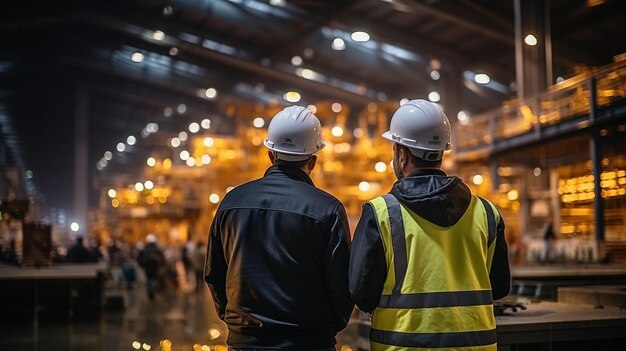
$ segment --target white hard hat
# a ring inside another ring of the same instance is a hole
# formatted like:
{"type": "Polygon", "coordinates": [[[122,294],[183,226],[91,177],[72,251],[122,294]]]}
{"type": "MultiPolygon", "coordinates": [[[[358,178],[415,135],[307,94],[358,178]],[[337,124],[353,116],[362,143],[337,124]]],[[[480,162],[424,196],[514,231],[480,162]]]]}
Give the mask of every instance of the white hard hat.
{"type": "Polygon", "coordinates": [[[392,117],[390,124],[390,130],[381,135],[387,139],[409,148],[412,154],[419,158],[430,161],[435,161],[440,160],[443,156],[443,152],[451,149],[451,129],[449,120],[437,104],[421,99],[416,99],[408,102],[398,108],[392,117]]]}
{"type": "Polygon", "coordinates": [[[277,113],[270,122],[268,128],[268,135],[263,144],[270,150],[276,152],[276,158],[287,161],[295,161],[306,160],[311,155],[325,147],[321,139],[322,135],[322,129],[319,119],[310,111],[306,108],[301,106],[290,106],[277,113]]]}

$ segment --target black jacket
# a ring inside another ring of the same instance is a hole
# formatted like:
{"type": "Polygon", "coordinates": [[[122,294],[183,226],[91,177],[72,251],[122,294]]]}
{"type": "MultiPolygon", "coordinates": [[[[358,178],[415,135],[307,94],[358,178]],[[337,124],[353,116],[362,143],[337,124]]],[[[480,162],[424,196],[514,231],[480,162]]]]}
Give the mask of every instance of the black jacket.
{"type": "MultiPolygon", "coordinates": [[[[413,172],[407,177],[395,183],[390,193],[396,197],[401,204],[432,223],[445,227],[453,225],[460,219],[469,206],[471,199],[471,193],[469,189],[458,177],[446,175],[443,171],[435,169],[426,169],[413,172]]],[[[362,311],[369,312],[373,311],[378,304],[383,288],[387,273],[387,268],[382,240],[379,233],[378,224],[372,204],[366,203],[363,208],[362,215],[356,229],[352,245],[350,272],[350,292],[356,304],[362,311]]],[[[490,279],[494,301],[507,295],[510,289],[510,271],[508,259],[508,250],[504,235],[504,222],[501,217],[497,227],[496,247],[490,272],[490,279]]]]}
{"type": "Polygon", "coordinates": [[[328,348],[335,344],[336,333],[345,328],[354,305],[348,293],[348,273],[350,238],[347,218],[342,204],[334,197],[316,188],[304,171],[285,166],[271,166],[262,178],[245,184],[234,189],[227,194],[220,205],[211,227],[205,271],[205,279],[213,295],[219,316],[227,323],[229,329],[228,344],[235,347],[267,347],[295,349],[328,348]]]}

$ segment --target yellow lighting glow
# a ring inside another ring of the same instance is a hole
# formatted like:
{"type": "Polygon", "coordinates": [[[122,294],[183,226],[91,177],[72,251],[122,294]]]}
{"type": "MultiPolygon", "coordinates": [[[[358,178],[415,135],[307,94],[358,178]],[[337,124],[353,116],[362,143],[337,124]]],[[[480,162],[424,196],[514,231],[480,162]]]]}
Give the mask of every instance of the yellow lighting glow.
{"type": "Polygon", "coordinates": [[[210,137],[205,137],[203,141],[204,146],[208,147],[212,147],[214,144],[214,139],[210,137]]]}
{"type": "Polygon", "coordinates": [[[298,92],[294,91],[290,91],[286,93],[285,93],[283,97],[286,101],[294,103],[299,101],[301,100],[301,96],[298,92]]]}
{"type": "Polygon", "coordinates": [[[131,344],[134,349],[140,349],[141,347],[141,343],[137,341],[133,341],[135,342],[131,342],[133,343],[131,344]]]}
{"type": "Polygon", "coordinates": [[[151,349],[151,345],[147,344],[148,343],[143,343],[142,348],[147,351],[149,351],[151,349]]]}
{"type": "Polygon", "coordinates": [[[203,154],[201,158],[202,164],[207,165],[211,163],[212,159],[210,155],[206,154],[203,154]]]}
{"type": "Polygon", "coordinates": [[[191,167],[195,165],[196,163],[195,159],[194,157],[190,157],[188,158],[187,158],[186,162],[187,166],[191,167]]]}
{"type": "Polygon", "coordinates": [[[220,200],[220,198],[218,194],[214,193],[209,196],[209,201],[214,204],[217,204],[220,200]]]}
{"type": "Polygon", "coordinates": [[[114,189],[109,189],[107,195],[111,198],[115,198],[117,194],[116,190],[114,189]]]}
{"type": "Polygon", "coordinates": [[[152,189],[154,185],[152,181],[148,180],[144,182],[144,185],[145,189],[150,190],[152,189]]]}
{"type": "Polygon", "coordinates": [[[510,201],[514,201],[518,199],[519,195],[518,191],[514,189],[512,190],[511,190],[507,193],[507,197],[510,201]]]}
{"type": "Polygon", "coordinates": [[[119,207],[119,200],[115,199],[112,199],[111,203],[112,207],[116,208],[119,207]]]}
{"type": "Polygon", "coordinates": [[[171,159],[167,158],[164,160],[163,161],[163,169],[166,170],[170,169],[172,165],[172,163],[171,159]]]}
{"type": "Polygon", "coordinates": [[[370,190],[371,187],[369,182],[365,181],[361,181],[358,186],[360,191],[362,192],[366,192],[370,190]]]}
{"type": "Polygon", "coordinates": [[[137,182],[134,187],[135,187],[136,192],[137,191],[142,191],[144,190],[144,186],[141,182],[137,182]]]}
{"type": "Polygon", "coordinates": [[[213,340],[219,338],[221,334],[219,330],[214,328],[210,328],[212,329],[209,329],[208,333],[210,337],[210,340],[213,340]]]}
{"type": "Polygon", "coordinates": [[[344,130],[342,126],[336,126],[332,128],[331,133],[332,135],[336,137],[340,137],[344,134],[344,130]]]}

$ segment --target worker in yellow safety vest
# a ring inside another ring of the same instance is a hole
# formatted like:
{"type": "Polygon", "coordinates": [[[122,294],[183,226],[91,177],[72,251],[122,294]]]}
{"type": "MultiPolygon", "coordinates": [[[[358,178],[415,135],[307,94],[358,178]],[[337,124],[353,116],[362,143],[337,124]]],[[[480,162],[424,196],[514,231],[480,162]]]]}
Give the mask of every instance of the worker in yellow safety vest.
{"type": "Polygon", "coordinates": [[[370,340],[371,350],[496,350],[496,326],[492,301],[506,296],[510,289],[510,272],[503,220],[495,206],[485,199],[472,195],[469,188],[456,176],[448,176],[441,168],[442,157],[451,147],[451,134],[449,121],[438,105],[424,100],[412,100],[401,106],[392,117],[389,130],[382,137],[393,141],[393,166],[397,179],[389,194],[373,199],[364,205],[361,217],[354,234],[349,271],[349,288],[354,301],[361,310],[372,313],[370,340]]]}

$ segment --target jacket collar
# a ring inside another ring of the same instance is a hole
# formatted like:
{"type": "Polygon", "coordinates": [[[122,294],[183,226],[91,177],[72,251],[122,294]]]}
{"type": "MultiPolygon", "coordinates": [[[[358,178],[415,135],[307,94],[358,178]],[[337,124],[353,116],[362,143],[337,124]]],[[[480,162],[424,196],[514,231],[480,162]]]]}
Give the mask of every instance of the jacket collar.
{"type": "Polygon", "coordinates": [[[269,167],[265,173],[263,177],[274,176],[284,176],[297,181],[301,181],[311,185],[315,185],[314,184],[310,177],[303,171],[297,168],[283,165],[274,165],[269,167]]]}
{"type": "Polygon", "coordinates": [[[419,169],[412,172],[408,175],[407,174],[406,178],[420,176],[436,175],[447,176],[447,175],[443,170],[434,168],[427,168],[422,169],[419,169]]]}

